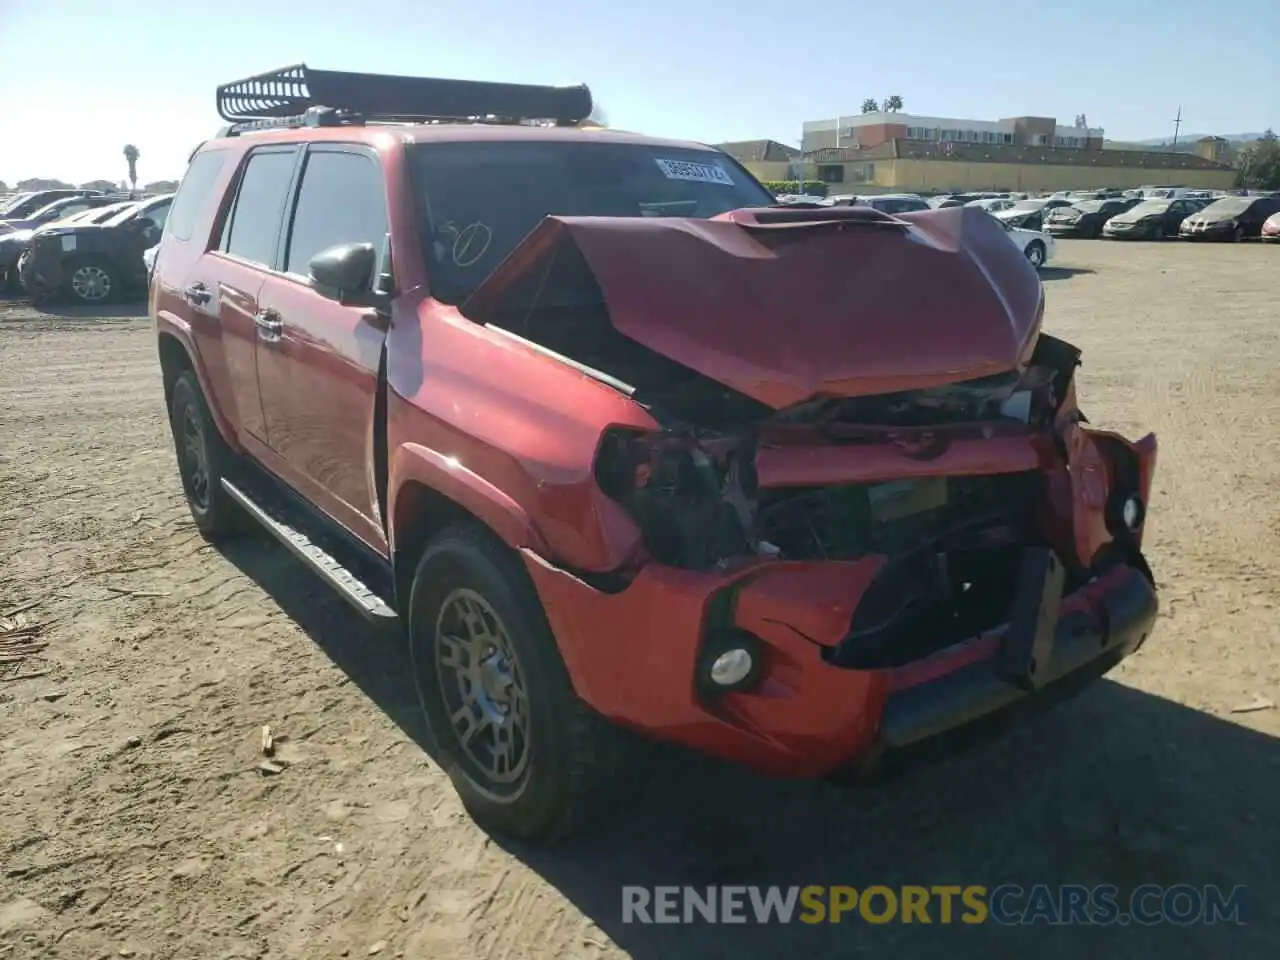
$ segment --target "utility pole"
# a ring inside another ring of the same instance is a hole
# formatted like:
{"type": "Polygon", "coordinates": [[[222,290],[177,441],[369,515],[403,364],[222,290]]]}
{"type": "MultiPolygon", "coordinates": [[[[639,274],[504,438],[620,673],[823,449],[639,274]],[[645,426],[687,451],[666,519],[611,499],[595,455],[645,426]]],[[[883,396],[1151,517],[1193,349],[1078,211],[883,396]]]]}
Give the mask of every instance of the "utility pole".
{"type": "Polygon", "coordinates": [[[1176,148],[1180,129],[1182,123],[1181,106],[1179,105],[1176,116],[1174,119],[1175,128],[1172,146],[1176,148]]]}

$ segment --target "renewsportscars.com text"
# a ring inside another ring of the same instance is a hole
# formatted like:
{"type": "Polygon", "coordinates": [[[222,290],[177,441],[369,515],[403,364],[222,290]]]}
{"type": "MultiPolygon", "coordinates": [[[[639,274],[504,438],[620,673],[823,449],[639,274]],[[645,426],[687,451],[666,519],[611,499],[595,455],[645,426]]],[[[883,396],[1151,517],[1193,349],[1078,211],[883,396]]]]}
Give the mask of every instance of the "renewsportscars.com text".
{"type": "Polygon", "coordinates": [[[622,919],[624,923],[690,924],[695,923],[764,924],[860,922],[874,924],[903,923],[933,924],[1072,925],[1243,924],[1244,887],[1225,890],[1215,886],[1171,885],[1142,885],[1124,893],[1115,885],[1036,885],[1028,887],[1007,884],[991,887],[981,885],[881,886],[723,886],[719,887],[629,886],[622,887],[622,919]]]}

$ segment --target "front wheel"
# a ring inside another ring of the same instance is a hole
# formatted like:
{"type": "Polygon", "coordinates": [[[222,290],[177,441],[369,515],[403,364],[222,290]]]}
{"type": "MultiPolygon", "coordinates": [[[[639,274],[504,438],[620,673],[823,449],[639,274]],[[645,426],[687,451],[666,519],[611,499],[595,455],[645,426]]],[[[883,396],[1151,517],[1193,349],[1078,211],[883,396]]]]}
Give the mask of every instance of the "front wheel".
{"type": "Polygon", "coordinates": [[[1232,231],[1232,241],[1238,243],[1243,241],[1245,237],[1244,228],[1238,224],[1232,231]]]}
{"type": "Polygon", "coordinates": [[[581,823],[602,787],[610,785],[621,735],[577,697],[536,593],[517,557],[483,528],[465,523],[446,530],[427,547],[417,566],[410,595],[408,623],[411,662],[419,700],[442,763],[468,812],[480,825],[495,832],[542,842],[558,841],[581,823]]]}
{"type": "Polygon", "coordinates": [[[1038,269],[1043,266],[1047,258],[1047,254],[1046,249],[1043,243],[1039,241],[1033,241],[1026,249],[1025,253],[1029,262],[1034,268],[1038,269]]]}

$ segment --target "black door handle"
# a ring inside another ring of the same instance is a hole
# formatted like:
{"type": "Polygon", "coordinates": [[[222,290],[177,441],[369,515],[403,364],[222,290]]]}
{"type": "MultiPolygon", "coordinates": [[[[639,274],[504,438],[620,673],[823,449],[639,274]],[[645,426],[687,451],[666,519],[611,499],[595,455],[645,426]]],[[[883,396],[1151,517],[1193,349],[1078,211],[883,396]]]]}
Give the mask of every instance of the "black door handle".
{"type": "Polygon", "coordinates": [[[183,295],[186,300],[194,305],[202,305],[208,303],[211,298],[211,294],[206,286],[201,282],[195,282],[184,289],[183,295]]]}

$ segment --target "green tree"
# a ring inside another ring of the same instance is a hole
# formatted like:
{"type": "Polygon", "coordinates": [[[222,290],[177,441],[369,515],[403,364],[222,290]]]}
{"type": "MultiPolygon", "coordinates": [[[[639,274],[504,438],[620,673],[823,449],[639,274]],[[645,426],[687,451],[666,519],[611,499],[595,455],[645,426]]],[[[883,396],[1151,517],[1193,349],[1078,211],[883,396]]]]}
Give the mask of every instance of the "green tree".
{"type": "Polygon", "coordinates": [[[123,149],[123,154],[128,165],[128,178],[131,185],[131,190],[136,191],[137,175],[137,162],[140,156],[140,152],[138,148],[131,144],[127,144],[123,149]]]}
{"type": "Polygon", "coordinates": [[[1271,190],[1280,189],[1280,140],[1272,130],[1268,129],[1261,138],[1247,145],[1241,149],[1238,160],[1237,186],[1248,189],[1271,190]]]}
{"type": "Polygon", "coordinates": [[[878,112],[880,108],[879,103],[874,99],[868,98],[863,101],[861,108],[861,112],[865,114],[878,112]]]}
{"type": "Polygon", "coordinates": [[[903,109],[903,102],[901,96],[897,95],[887,97],[884,103],[884,109],[888,112],[897,112],[903,109]]]}

